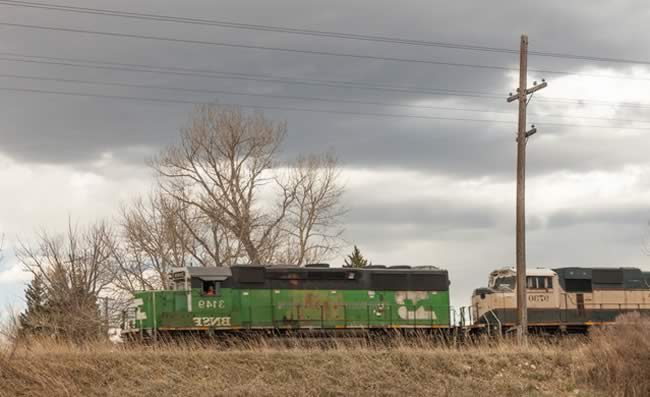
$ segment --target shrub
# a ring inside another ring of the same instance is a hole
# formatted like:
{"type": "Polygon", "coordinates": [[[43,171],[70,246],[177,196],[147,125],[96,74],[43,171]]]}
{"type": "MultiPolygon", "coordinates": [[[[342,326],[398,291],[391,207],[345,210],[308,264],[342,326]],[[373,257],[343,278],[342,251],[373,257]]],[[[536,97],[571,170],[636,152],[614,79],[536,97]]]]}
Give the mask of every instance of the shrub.
{"type": "Polygon", "coordinates": [[[650,329],[650,316],[641,316],[638,312],[619,316],[614,324],[595,329],[591,333],[591,343],[585,345],[583,358],[586,366],[583,368],[585,380],[590,383],[596,388],[606,391],[608,395],[629,397],[650,395],[650,339],[647,334],[650,329]]]}

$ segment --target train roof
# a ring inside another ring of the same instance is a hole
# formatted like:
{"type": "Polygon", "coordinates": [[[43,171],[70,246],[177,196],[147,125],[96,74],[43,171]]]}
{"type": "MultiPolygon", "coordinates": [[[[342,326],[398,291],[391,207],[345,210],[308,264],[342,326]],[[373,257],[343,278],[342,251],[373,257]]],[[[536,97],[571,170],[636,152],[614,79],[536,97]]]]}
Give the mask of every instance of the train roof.
{"type": "Polygon", "coordinates": [[[286,265],[265,266],[251,265],[237,265],[230,267],[196,267],[176,268],[171,274],[172,279],[178,281],[190,279],[199,279],[205,281],[221,281],[223,286],[242,288],[273,288],[278,289],[299,287],[309,289],[323,288],[328,289],[408,290],[419,291],[447,291],[449,286],[448,271],[436,268],[415,268],[403,266],[375,268],[332,268],[324,266],[316,266],[302,267],[286,265]]]}
{"type": "Polygon", "coordinates": [[[567,281],[578,280],[583,280],[591,283],[593,289],[646,289],[650,288],[650,272],[643,272],[641,269],[634,267],[566,267],[564,268],[558,268],[554,269],[559,275],[561,286],[565,287],[567,281]]]}
{"type": "Polygon", "coordinates": [[[393,266],[375,265],[362,268],[336,267],[331,267],[327,264],[309,264],[302,267],[294,265],[265,265],[267,266],[242,264],[240,265],[217,267],[187,267],[173,268],[171,272],[173,274],[183,272],[192,277],[198,277],[223,276],[227,277],[232,275],[234,269],[264,269],[265,271],[276,272],[339,272],[343,270],[347,271],[364,272],[397,273],[408,272],[419,273],[423,272],[430,273],[448,273],[447,270],[432,266],[415,266],[399,265],[393,266]]]}
{"type": "MultiPolygon", "coordinates": [[[[552,269],[537,267],[539,268],[526,268],[526,276],[553,276],[557,273],[552,269]]],[[[495,270],[491,272],[491,275],[494,276],[505,274],[516,274],[516,267],[504,267],[495,270]]]]}

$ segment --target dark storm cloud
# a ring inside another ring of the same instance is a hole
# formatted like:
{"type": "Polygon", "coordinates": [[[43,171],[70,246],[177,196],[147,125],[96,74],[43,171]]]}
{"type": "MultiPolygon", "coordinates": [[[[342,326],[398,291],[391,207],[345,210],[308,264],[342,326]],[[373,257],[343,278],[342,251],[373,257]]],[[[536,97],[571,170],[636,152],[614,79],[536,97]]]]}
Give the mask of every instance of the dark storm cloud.
{"type": "MultiPolygon", "coordinates": [[[[242,1],[219,5],[219,13],[210,1],[184,3],[180,10],[177,2],[165,1],[130,2],[113,1],[110,8],[266,24],[516,48],[518,32],[528,31],[533,50],[640,58],[648,57],[639,42],[648,36],[641,24],[632,23],[644,14],[630,11],[647,8],[645,2],[582,4],[556,1],[539,3],[495,2],[466,4],[442,2],[396,7],[394,2],[330,2],[322,9],[302,2],[284,1],[278,2],[242,1]],[[611,24],[624,18],[631,23],[611,24]]],[[[30,54],[250,73],[262,73],[296,78],[366,82],[385,85],[466,90],[503,95],[512,88],[504,72],[498,71],[280,53],[20,29],[3,27],[2,50],[30,54]]],[[[512,120],[512,125],[470,122],[455,122],[296,112],[268,111],[269,117],[287,119],[290,130],[285,152],[290,156],[299,152],[333,148],[343,163],[359,166],[423,169],[468,176],[489,175],[510,175],[514,158],[514,106],[501,100],[456,98],[455,106],[510,111],[512,115],[482,115],[486,118],[512,120]]],[[[132,101],[11,93],[0,97],[3,113],[0,150],[22,161],[72,163],[95,159],[103,153],[112,151],[116,157],[131,147],[149,146],[151,151],[174,140],[191,107],[187,105],[154,104],[132,101]]],[[[491,54],[254,32],[41,11],[2,6],[4,19],[26,23],[221,41],[374,55],[511,66],[516,67],[517,55],[491,54]]],[[[5,73],[263,93],[405,103],[423,99],[442,100],[442,96],[271,84],[252,82],[75,68],[2,61],[0,73],[5,73]]],[[[30,81],[1,78],[2,86],[165,98],[198,101],[300,107],[358,112],[410,113],[415,115],[481,118],[472,113],[253,98],[30,81]]],[[[617,152],[602,155],[598,140],[583,148],[600,156],[598,161],[584,161],[556,144],[540,143],[530,157],[537,167],[531,167],[532,173],[558,169],[610,168],[626,161],[617,152]]],[[[584,68],[585,62],[531,57],[531,67],[570,70],[584,68]]],[[[86,1],[85,7],[107,7],[102,1],[86,1]]],[[[124,155],[125,160],[140,161],[137,157],[124,155]]]]}

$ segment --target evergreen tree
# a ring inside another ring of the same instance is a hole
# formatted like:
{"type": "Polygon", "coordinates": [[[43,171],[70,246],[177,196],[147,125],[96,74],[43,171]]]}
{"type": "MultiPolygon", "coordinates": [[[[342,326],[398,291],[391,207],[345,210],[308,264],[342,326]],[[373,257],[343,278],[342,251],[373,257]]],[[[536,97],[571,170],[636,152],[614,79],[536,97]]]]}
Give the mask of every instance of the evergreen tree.
{"type": "Polygon", "coordinates": [[[25,295],[27,307],[25,312],[20,314],[20,320],[22,331],[25,335],[34,335],[42,333],[46,324],[45,318],[46,319],[48,310],[47,305],[47,299],[46,288],[40,276],[35,276],[28,286],[25,292],[25,295]]]}
{"type": "Polygon", "coordinates": [[[358,247],[355,244],[353,251],[345,260],[343,267],[354,268],[362,268],[372,264],[361,254],[361,253],[358,247]]]}

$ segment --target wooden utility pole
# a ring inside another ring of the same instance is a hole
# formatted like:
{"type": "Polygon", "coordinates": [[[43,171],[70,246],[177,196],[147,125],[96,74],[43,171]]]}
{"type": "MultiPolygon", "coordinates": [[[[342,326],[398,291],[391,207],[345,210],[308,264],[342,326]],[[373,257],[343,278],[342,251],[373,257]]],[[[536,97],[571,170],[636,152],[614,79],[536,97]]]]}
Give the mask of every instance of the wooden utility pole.
{"type": "Polygon", "coordinates": [[[527,138],[537,132],[535,127],[526,132],[526,112],[528,101],[528,96],[536,91],[546,87],[547,83],[543,80],[539,85],[535,82],[533,87],[528,90],[527,85],[528,35],[522,34],[520,44],[520,64],[519,87],[516,94],[508,97],[508,103],[519,99],[517,146],[517,178],[516,201],[516,248],[517,296],[517,323],[518,329],[517,334],[519,343],[526,344],[528,327],[527,310],[526,277],[525,211],[525,182],[526,148],[527,138]]]}

